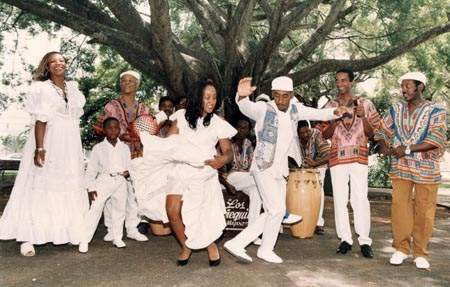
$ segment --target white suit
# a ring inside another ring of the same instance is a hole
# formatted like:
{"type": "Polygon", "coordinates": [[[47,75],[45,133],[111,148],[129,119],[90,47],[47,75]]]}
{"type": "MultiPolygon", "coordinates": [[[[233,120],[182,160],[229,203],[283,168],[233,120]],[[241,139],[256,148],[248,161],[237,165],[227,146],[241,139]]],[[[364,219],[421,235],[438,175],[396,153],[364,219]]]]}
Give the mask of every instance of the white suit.
{"type": "Polygon", "coordinates": [[[126,211],[125,211],[127,196],[127,181],[123,176],[116,174],[129,170],[131,162],[129,147],[118,139],[115,147],[105,139],[105,140],[94,146],[86,173],[87,186],[89,191],[96,191],[97,195],[90,208],[86,216],[86,225],[87,227],[86,242],[90,242],[94,234],[106,203],[108,199],[111,205],[111,230],[114,240],[122,240],[123,228],[126,211]]]}
{"type": "Polygon", "coordinates": [[[277,107],[274,101],[268,103],[256,102],[251,102],[247,97],[239,101],[237,95],[236,100],[242,113],[256,122],[255,129],[257,137],[257,149],[260,142],[258,133],[263,127],[265,116],[269,105],[273,106],[278,116],[277,137],[274,159],[272,165],[263,171],[259,169],[256,162],[256,152],[255,152],[250,171],[254,178],[263,202],[264,212],[257,217],[254,223],[250,225],[240,233],[232,240],[231,244],[240,248],[244,248],[262,233],[263,235],[260,251],[265,252],[272,252],[275,245],[282,220],[285,214],[286,206],[286,178],[289,174],[288,165],[288,156],[294,158],[299,165],[301,162],[301,153],[299,147],[299,141],[297,133],[297,122],[301,120],[319,120],[326,121],[337,118],[334,114],[334,109],[316,109],[304,106],[298,102],[295,98],[291,101],[289,109],[285,112],[280,111],[277,107]],[[296,118],[291,118],[290,111],[293,104],[296,107],[298,112],[296,118]]]}

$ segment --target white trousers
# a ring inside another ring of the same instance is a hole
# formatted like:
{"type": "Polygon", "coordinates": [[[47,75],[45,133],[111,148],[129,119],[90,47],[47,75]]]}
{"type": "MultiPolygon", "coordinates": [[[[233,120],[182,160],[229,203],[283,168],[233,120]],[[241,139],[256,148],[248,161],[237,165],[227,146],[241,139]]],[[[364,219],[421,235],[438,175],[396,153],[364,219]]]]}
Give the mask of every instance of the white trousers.
{"type": "Polygon", "coordinates": [[[233,244],[239,247],[244,248],[262,233],[262,243],[259,249],[263,252],[273,251],[279,232],[280,228],[286,209],[286,187],[287,183],[285,179],[277,179],[269,171],[253,172],[253,176],[263,203],[264,212],[258,215],[253,223],[249,225],[234,238],[232,240],[233,244]]]}
{"type": "MultiPolygon", "coordinates": [[[[137,227],[140,221],[140,217],[138,213],[138,207],[136,198],[132,184],[126,180],[127,186],[126,211],[125,220],[125,226],[127,234],[135,233],[138,232],[137,227]]],[[[111,219],[111,214],[112,204],[109,200],[106,204],[104,211],[104,223],[109,233],[111,229],[112,224],[111,219]]]]}
{"type": "Polygon", "coordinates": [[[318,221],[316,225],[318,226],[322,226],[323,227],[325,222],[324,221],[323,215],[324,207],[324,195],[325,197],[324,190],[324,180],[326,172],[326,168],[325,168],[321,167],[323,168],[318,168],[318,169],[320,173],[320,177],[321,195],[321,201],[320,205],[318,221]]]}
{"type": "Polygon", "coordinates": [[[100,175],[97,179],[97,196],[92,203],[88,212],[86,215],[86,225],[87,231],[85,240],[90,243],[96,230],[103,211],[107,202],[110,206],[110,230],[112,233],[114,240],[121,240],[123,235],[123,228],[125,219],[127,195],[127,181],[121,176],[112,177],[108,175],[100,175]]]}
{"type": "Polygon", "coordinates": [[[369,236],[371,223],[370,212],[370,204],[368,198],[368,166],[357,163],[351,163],[347,164],[341,164],[330,168],[333,190],[336,230],[338,238],[343,241],[353,244],[352,236],[347,205],[349,200],[349,180],[350,182],[350,201],[354,215],[354,222],[355,232],[359,235],[358,240],[360,245],[366,244],[371,245],[372,241],[369,236]]]}
{"type": "Polygon", "coordinates": [[[249,196],[248,225],[252,224],[256,219],[261,212],[262,202],[261,197],[259,193],[254,179],[249,172],[233,172],[228,175],[227,179],[228,183],[234,186],[236,190],[242,191],[249,196]]]}

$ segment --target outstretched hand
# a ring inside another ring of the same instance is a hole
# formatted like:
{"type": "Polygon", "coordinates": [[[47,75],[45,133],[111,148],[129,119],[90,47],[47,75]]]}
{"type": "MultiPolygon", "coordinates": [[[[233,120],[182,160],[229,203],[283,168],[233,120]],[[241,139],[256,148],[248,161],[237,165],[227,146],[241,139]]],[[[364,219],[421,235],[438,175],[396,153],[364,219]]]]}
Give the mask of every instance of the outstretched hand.
{"type": "Polygon", "coordinates": [[[242,79],[239,81],[237,92],[239,97],[243,97],[242,98],[250,96],[256,89],[257,87],[251,85],[252,78],[251,77],[247,77],[242,79]]]}
{"type": "Polygon", "coordinates": [[[207,160],[205,161],[205,165],[209,165],[211,167],[215,169],[219,169],[225,165],[227,163],[224,161],[222,156],[216,156],[218,155],[214,156],[214,159],[207,160]]]}

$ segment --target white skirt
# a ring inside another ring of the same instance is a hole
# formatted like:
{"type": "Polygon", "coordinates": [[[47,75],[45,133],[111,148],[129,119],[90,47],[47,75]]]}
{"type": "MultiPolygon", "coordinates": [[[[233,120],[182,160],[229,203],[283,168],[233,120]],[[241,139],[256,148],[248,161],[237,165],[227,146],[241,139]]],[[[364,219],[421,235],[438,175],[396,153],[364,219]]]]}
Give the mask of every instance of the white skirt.
{"type": "Polygon", "coordinates": [[[83,158],[78,125],[78,121],[58,118],[52,122],[48,122],[44,139],[44,147],[47,151],[44,167],[40,168],[35,166],[33,161],[35,146],[34,129],[32,129],[24,149],[23,156],[11,195],[4,211],[0,219],[0,239],[5,240],[15,239],[20,242],[29,242],[33,244],[44,244],[50,242],[54,244],[63,244],[67,243],[78,244],[85,233],[83,218],[88,209],[88,202],[87,193],[84,189],[83,170],[83,158]]]}

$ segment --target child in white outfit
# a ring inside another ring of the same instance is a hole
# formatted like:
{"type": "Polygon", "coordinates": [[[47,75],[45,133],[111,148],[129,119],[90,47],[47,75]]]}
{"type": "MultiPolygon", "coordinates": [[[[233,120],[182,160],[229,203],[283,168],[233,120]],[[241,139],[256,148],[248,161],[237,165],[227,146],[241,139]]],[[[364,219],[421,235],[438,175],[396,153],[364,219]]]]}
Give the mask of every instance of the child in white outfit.
{"type": "Polygon", "coordinates": [[[118,119],[110,117],[106,119],[103,124],[104,132],[106,136],[104,140],[93,147],[86,173],[86,180],[89,197],[91,204],[89,211],[86,216],[86,229],[85,239],[79,248],[81,252],[88,252],[88,244],[91,240],[96,230],[101,216],[107,200],[110,199],[112,206],[111,214],[112,220],[112,226],[113,244],[119,248],[125,247],[125,243],[122,241],[124,221],[125,221],[127,193],[127,180],[129,177],[129,169],[131,162],[130,150],[127,145],[119,140],[120,125],[118,119]]]}

